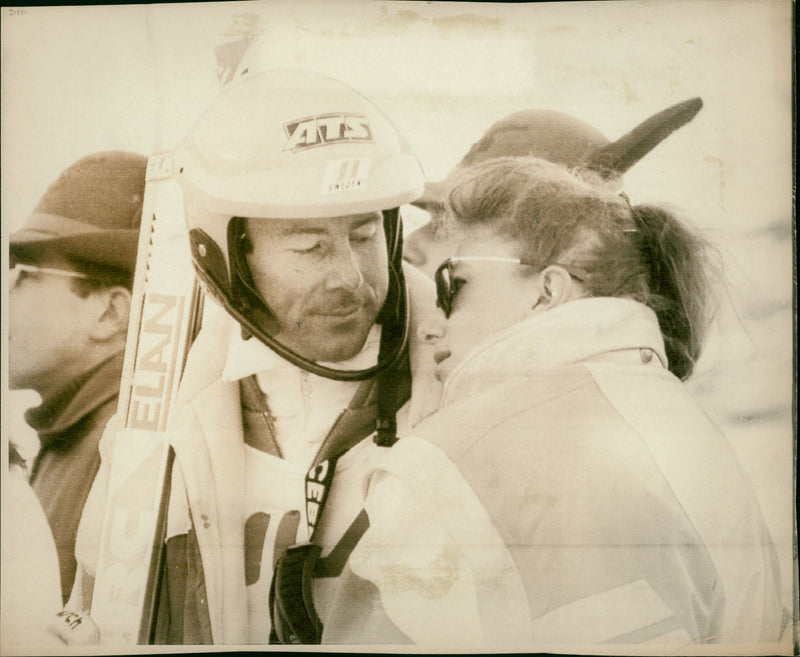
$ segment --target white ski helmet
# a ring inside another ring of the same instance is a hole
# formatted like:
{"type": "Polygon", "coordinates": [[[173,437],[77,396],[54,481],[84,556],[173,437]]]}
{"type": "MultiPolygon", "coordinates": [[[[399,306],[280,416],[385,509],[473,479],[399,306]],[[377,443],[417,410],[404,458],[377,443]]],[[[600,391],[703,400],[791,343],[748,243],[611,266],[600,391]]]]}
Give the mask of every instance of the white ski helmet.
{"type": "Polygon", "coordinates": [[[415,155],[390,120],[369,101],[342,82],[300,70],[274,70],[240,78],[223,89],[187,137],[173,150],[173,172],[182,189],[194,267],[208,290],[245,329],[283,357],[312,372],[335,379],[367,379],[396,360],[407,340],[407,318],[401,247],[402,232],[397,207],[418,197],[424,188],[424,175],[415,155]],[[368,370],[342,371],[323,367],[293,352],[271,337],[276,329],[275,318],[252,285],[252,279],[238,241],[244,219],[266,218],[288,220],[345,216],[375,211],[383,212],[389,253],[390,285],[387,301],[377,321],[385,325],[383,334],[395,336],[395,345],[382,345],[378,365],[368,370]]]}

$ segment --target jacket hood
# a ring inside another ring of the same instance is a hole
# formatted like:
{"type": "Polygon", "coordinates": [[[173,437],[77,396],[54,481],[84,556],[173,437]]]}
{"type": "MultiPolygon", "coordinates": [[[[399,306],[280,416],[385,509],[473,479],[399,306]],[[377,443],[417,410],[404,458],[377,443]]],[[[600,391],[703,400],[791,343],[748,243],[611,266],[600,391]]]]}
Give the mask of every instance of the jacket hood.
{"type": "Polygon", "coordinates": [[[512,377],[524,377],[537,370],[549,369],[607,356],[612,352],[633,349],[650,349],[659,359],[663,367],[668,367],[662,338],[655,313],[645,305],[628,299],[594,297],[572,301],[513,325],[477,346],[454,368],[444,383],[440,408],[466,396],[474,395],[512,377]]]}

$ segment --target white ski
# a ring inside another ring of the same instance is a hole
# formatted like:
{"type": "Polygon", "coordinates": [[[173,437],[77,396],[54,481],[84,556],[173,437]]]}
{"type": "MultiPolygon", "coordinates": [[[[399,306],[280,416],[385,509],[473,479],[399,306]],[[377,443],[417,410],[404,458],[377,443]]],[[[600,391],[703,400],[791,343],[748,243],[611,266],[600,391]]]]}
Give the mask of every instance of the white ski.
{"type": "Polygon", "coordinates": [[[148,643],[157,599],[157,588],[164,537],[163,527],[168,501],[171,458],[169,442],[165,432],[189,348],[199,328],[202,309],[202,296],[192,268],[179,188],[171,177],[169,152],[149,157],[132,305],[118,409],[124,427],[115,439],[99,559],[92,598],[91,617],[98,626],[103,644],[125,644],[148,643]]]}

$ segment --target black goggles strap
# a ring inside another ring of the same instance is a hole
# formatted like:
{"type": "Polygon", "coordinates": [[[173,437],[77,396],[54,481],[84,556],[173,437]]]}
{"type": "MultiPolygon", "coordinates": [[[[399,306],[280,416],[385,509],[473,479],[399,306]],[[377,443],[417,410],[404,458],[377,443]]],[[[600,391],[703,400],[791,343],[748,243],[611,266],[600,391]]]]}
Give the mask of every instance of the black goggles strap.
{"type": "MultiPolygon", "coordinates": [[[[275,644],[321,644],[323,626],[315,610],[312,593],[314,570],[323,548],[310,542],[289,547],[276,563],[271,586],[269,603],[272,628],[269,642],[275,644]]],[[[331,483],[339,456],[334,455],[311,467],[306,476],[305,484],[307,519],[310,534],[309,541],[313,541],[317,527],[329,495],[331,483]]]]}
{"type": "Polygon", "coordinates": [[[308,542],[313,542],[318,524],[327,501],[338,457],[331,457],[312,467],[306,475],[305,484],[307,521],[310,534],[308,542]]]}
{"type": "MultiPolygon", "coordinates": [[[[322,637],[323,625],[315,610],[312,593],[314,576],[324,570],[330,570],[335,564],[325,564],[327,559],[320,559],[321,547],[313,544],[328,498],[338,459],[352,447],[372,434],[380,446],[389,447],[396,441],[396,425],[394,419],[394,409],[406,400],[401,375],[394,378],[381,375],[376,380],[364,382],[355,395],[348,410],[356,413],[359,408],[363,409],[370,399],[377,399],[372,422],[363,422],[337,433],[337,427],[345,415],[340,416],[322,446],[315,462],[307,473],[305,483],[307,520],[309,532],[309,543],[290,547],[276,562],[270,592],[270,613],[272,624],[270,644],[320,644],[322,637]]],[[[366,514],[362,511],[348,531],[349,539],[357,543],[369,525],[366,514]]]]}
{"type": "Polygon", "coordinates": [[[304,544],[289,547],[276,564],[271,587],[269,601],[272,629],[270,635],[270,644],[321,644],[323,626],[315,610],[312,593],[313,572],[322,549],[319,545],[304,544]]]}

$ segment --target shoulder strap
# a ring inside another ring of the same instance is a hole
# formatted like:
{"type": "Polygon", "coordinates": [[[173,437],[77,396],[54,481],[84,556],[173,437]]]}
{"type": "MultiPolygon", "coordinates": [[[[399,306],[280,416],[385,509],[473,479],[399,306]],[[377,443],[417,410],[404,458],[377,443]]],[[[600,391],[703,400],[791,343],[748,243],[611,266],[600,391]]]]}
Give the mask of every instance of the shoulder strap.
{"type": "MultiPolygon", "coordinates": [[[[273,628],[269,643],[321,643],[323,627],[314,607],[311,580],[316,577],[337,576],[347,558],[347,554],[338,553],[329,555],[329,559],[321,560],[321,547],[312,543],[328,497],[337,461],[346,452],[369,435],[376,434],[376,443],[389,447],[396,441],[394,414],[409,398],[411,387],[410,364],[406,347],[398,368],[392,368],[391,376],[382,376],[361,383],[348,406],[339,416],[323,442],[306,477],[306,501],[309,543],[296,545],[287,549],[277,561],[270,591],[270,616],[273,628]],[[391,433],[391,440],[386,440],[387,431],[391,433]]],[[[363,508],[348,530],[345,542],[351,548],[359,540],[370,523],[363,508]]]]}
{"type": "MultiPolygon", "coordinates": [[[[335,455],[340,456],[378,429],[378,421],[387,422],[390,417],[393,424],[395,413],[410,399],[411,389],[411,372],[407,349],[398,367],[388,369],[376,378],[364,381],[360,384],[347,408],[341,413],[331,428],[317,453],[312,464],[312,468],[335,455]]],[[[397,425],[391,424],[392,430],[397,425]]]]}
{"type": "Polygon", "coordinates": [[[337,460],[345,453],[368,436],[375,434],[376,444],[390,448],[396,440],[396,412],[410,398],[411,386],[410,360],[406,349],[398,367],[387,369],[374,379],[362,382],[348,406],[337,419],[320,448],[306,476],[306,507],[309,532],[312,541],[327,499],[337,460]]]}

